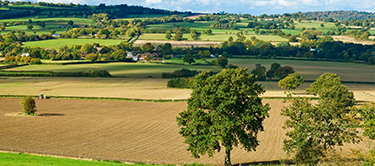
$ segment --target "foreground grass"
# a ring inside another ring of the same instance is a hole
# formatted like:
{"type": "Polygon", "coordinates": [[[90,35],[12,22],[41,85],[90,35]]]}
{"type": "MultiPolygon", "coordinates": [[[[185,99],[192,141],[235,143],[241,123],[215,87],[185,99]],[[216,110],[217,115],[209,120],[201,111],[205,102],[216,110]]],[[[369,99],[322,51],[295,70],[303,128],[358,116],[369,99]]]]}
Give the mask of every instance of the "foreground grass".
{"type": "Polygon", "coordinates": [[[65,45],[69,46],[76,45],[82,45],[86,43],[90,43],[91,44],[95,42],[96,43],[107,45],[116,45],[126,40],[114,40],[96,39],[55,39],[53,40],[47,40],[28,42],[23,42],[23,45],[27,47],[38,46],[38,47],[47,48],[45,47],[58,49],[62,46],[65,45]]]}
{"type": "Polygon", "coordinates": [[[148,166],[145,164],[133,164],[115,163],[109,162],[95,161],[79,160],[67,158],[59,158],[43,156],[37,156],[28,154],[24,154],[20,153],[21,154],[9,153],[0,153],[0,166],[4,166],[25,165],[29,165],[48,166],[52,165],[59,166],[72,166],[76,165],[85,166],[107,166],[120,165],[124,165],[139,166],[137,165],[148,166]]]}

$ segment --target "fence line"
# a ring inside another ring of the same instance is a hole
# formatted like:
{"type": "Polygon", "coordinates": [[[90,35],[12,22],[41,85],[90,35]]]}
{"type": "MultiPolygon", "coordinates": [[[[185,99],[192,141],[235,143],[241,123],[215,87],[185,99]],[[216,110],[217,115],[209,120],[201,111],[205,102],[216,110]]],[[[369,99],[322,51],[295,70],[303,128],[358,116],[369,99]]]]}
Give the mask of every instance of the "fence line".
{"type": "MultiPolygon", "coordinates": [[[[56,152],[40,151],[24,149],[10,148],[8,148],[0,147],[0,151],[5,151],[19,153],[38,154],[44,156],[60,157],[65,158],[81,159],[86,160],[107,160],[112,161],[116,160],[125,163],[134,163],[132,164],[139,162],[147,164],[149,164],[174,165],[192,164],[195,162],[187,161],[172,161],[162,160],[164,161],[158,160],[147,160],[133,159],[129,159],[113,157],[96,156],[77,154],[68,153],[60,152],[62,153],[56,152]]],[[[208,162],[205,162],[200,164],[215,165],[219,163],[208,162]]]]}

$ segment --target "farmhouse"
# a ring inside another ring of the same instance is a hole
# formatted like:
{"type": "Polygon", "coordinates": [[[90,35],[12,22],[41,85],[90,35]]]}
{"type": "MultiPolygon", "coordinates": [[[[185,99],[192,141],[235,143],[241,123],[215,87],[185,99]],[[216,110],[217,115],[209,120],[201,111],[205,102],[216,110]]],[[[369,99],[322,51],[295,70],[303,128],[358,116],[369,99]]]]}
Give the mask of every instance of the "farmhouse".
{"type": "Polygon", "coordinates": [[[21,57],[25,56],[29,56],[29,53],[25,52],[24,51],[21,55],[21,57]]]}
{"type": "Polygon", "coordinates": [[[127,54],[126,58],[128,59],[132,58],[133,61],[139,61],[141,56],[140,54],[136,54],[136,52],[127,52],[127,54]],[[134,55],[135,54],[137,55],[134,55]]]}

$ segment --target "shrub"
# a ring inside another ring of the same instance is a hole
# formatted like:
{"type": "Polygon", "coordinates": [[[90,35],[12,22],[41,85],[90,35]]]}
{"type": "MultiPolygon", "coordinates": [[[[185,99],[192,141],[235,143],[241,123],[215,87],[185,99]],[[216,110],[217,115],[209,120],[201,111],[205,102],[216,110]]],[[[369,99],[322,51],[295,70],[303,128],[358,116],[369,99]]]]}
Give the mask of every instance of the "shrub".
{"type": "Polygon", "coordinates": [[[31,115],[29,114],[33,114],[37,111],[36,108],[35,100],[33,99],[29,96],[26,96],[22,98],[20,104],[21,102],[21,104],[23,107],[23,109],[25,113],[31,115]]]}
{"type": "Polygon", "coordinates": [[[33,58],[30,60],[30,64],[41,64],[41,62],[40,58],[33,58]]]}
{"type": "Polygon", "coordinates": [[[192,83],[193,83],[193,79],[191,78],[172,78],[172,79],[168,81],[167,87],[178,88],[189,88],[192,83]]]}

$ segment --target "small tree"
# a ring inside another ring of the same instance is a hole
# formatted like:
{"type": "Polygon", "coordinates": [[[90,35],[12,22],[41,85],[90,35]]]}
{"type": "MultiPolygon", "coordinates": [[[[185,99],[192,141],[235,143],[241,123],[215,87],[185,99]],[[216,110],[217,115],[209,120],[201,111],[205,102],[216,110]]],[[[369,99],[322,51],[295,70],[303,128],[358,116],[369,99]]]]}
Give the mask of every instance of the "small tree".
{"type": "Polygon", "coordinates": [[[216,150],[220,152],[222,145],[225,149],[225,166],[231,165],[230,157],[230,153],[233,148],[241,144],[245,150],[250,151],[254,150],[259,144],[257,137],[258,132],[263,130],[262,122],[268,116],[269,104],[263,105],[262,100],[259,95],[265,92],[260,84],[256,84],[256,78],[251,75],[249,75],[246,68],[240,68],[236,69],[228,69],[210,77],[210,72],[202,72],[195,77],[192,87],[193,91],[188,101],[188,105],[187,110],[181,112],[177,118],[178,126],[182,128],[179,133],[186,139],[184,143],[189,145],[188,151],[190,151],[193,157],[197,158],[207,153],[209,157],[212,157],[216,150]]]}
{"type": "Polygon", "coordinates": [[[251,73],[258,77],[259,82],[260,81],[264,81],[266,78],[266,68],[260,64],[256,64],[256,68],[251,71],[251,73]]]}
{"type": "Polygon", "coordinates": [[[183,62],[185,62],[189,63],[189,66],[191,63],[195,63],[194,56],[191,54],[186,54],[184,57],[183,62]]]}
{"type": "Polygon", "coordinates": [[[222,56],[218,58],[217,63],[223,68],[224,68],[228,65],[228,61],[226,57],[224,56],[222,56]]]}
{"type": "Polygon", "coordinates": [[[87,54],[85,58],[86,60],[90,60],[91,62],[95,62],[97,60],[98,56],[96,54],[92,53],[91,54],[87,54]]]}
{"type": "Polygon", "coordinates": [[[24,112],[29,115],[32,114],[33,114],[37,111],[36,108],[36,104],[34,98],[33,100],[30,96],[26,96],[22,98],[20,103],[23,107],[24,112]]]}
{"type": "Polygon", "coordinates": [[[27,25],[27,29],[30,30],[34,29],[33,28],[33,26],[34,25],[31,24],[27,25]]]}
{"type": "Polygon", "coordinates": [[[172,36],[170,32],[166,32],[165,38],[168,40],[170,40],[172,36]]]}
{"type": "Polygon", "coordinates": [[[296,72],[291,74],[290,74],[286,77],[278,82],[279,87],[288,89],[289,90],[294,90],[299,86],[304,83],[304,79],[300,76],[298,72],[296,72]]]}

